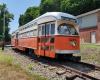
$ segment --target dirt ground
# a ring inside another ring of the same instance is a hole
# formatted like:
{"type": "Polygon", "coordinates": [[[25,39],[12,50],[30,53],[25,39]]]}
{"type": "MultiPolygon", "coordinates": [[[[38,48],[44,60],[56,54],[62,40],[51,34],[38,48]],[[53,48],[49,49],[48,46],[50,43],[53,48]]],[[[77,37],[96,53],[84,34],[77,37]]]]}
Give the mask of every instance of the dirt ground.
{"type": "Polygon", "coordinates": [[[4,53],[0,48],[0,80],[47,80],[45,79],[44,78],[39,76],[40,75],[32,74],[24,69],[23,69],[19,63],[16,63],[16,60],[14,56],[9,54],[8,52],[8,55],[5,51],[4,53]]]}
{"type": "MultiPolygon", "coordinates": [[[[0,80],[47,80],[45,79],[39,78],[35,79],[34,77],[30,76],[30,74],[29,74],[20,68],[15,66],[9,65],[2,63],[0,63],[0,80]]],[[[81,61],[82,61],[95,64],[100,65],[100,46],[92,44],[84,44],[82,45],[81,46],[81,50],[80,54],[76,54],[76,56],[79,55],[77,56],[81,56],[81,61]]],[[[18,57],[20,56],[16,54],[11,54],[7,53],[8,56],[8,54],[11,55],[15,55],[15,57],[19,60],[16,60],[22,63],[23,63],[25,64],[21,66],[25,66],[27,62],[28,64],[32,62],[30,60],[26,61],[28,60],[23,56],[18,57]]]]}
{"type": "Polygon", "coordinates": [[[29,78],[29,75],[25,72],[22,70],[11,65],[7,65],[7,64],[0,63],[0,80],[32,80],[30,76],[29,78]]]}

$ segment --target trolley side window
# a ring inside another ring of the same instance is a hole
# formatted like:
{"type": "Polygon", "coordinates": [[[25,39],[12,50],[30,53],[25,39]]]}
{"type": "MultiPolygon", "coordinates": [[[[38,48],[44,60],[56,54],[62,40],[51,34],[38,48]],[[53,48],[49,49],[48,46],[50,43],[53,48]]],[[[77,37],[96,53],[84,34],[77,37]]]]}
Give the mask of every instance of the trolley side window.
{"type": "Polygon", "coordinates": [[[51,27],[50,33],[51,35],[55,34],[55,24],[53,23],[52,22],[51,27]]]}
{"type": "Polygon", "coordinates": [[[46,35],[49,35],[50,25],[51,24],[46,24],[46,35]]]}
{"type": "Polygon", "coordinates": [[[41,36],[41,32],[42,32],[41,28],[43,27],[39,26],[38,29],[38,35],[41,36]]]}
{"type": "Polygon", "coordinates": [[[42,35],[45,35],[45,25],[42,25],[42,35]]]}

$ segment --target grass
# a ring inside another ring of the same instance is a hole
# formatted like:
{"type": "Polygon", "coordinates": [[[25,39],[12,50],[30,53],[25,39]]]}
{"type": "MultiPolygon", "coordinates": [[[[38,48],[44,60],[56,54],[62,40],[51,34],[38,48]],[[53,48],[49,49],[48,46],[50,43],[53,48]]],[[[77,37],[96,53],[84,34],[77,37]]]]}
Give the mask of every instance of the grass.
{"type": "MultiPolygon", "coordinates": [[[[33,74],[35,73],[31,74],[35,77],[35,80],[47,80],[47,78],[41,77],[37,74],[33,74]]],[[[31,63],[26,67],[30,70],[34,69],[32,68],[35,67],[36,64],[31,63]]]]}
{"type": "MultiPolygon", "coordinates": [[[[0,51],[0,80],[48,80],[46,78],[42,77],[37,74],[32,74],[25,70],[21,68],[20,64],[16,63],[15,64],[15,60],[14,57],[10,55],[4,54],[4,52],[2,52],[1,48],[0,51]]],[[[31,64],[30,63],[29,68],[32,69],[33,64],[31,64]]]]}
{"type": "Polygon", "coordinates": [[[0,52],[0,63],[4,63],[10,65],[12,65],[13,61],[13,57],[9,55],[4,55],[4,54],[0,52]]]}
{"type": "Polygon", "coordinates": [[[98,49],[99,48],[100,50],[100,45],[92,44],[81,44],[81,51],[82,49],[91,48],[97,48],[98,49]]]}
{"type": "Polygon", "coordinates": [[[79,56],[81,56],[81,60],[86,62],[93,63],[100,64],[100,45],[92,44],[81,44],[80,49],[81,50],[80,54],[76,54],[79,56]]]}
{"type": "Polygon", "coordinates": [[[2,50],[1,49],[0,47],[0,63],[5,63],[11,65],[14,59],[12,56],[3,54],[2,50]]]}
{"type": "Polygon", "coordinates": [[[31,63],[27,66],[29,70],[32,70],[35,65],[36,64],[33,64],[31,63]]]}

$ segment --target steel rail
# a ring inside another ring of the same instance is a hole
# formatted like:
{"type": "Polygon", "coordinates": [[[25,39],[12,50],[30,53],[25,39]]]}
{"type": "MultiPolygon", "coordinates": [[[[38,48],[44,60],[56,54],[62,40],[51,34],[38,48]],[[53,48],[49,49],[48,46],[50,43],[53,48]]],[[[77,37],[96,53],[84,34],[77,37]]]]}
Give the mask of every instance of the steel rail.
{"type": "Polygon", "coordinates": [[[100,79],[94,77],[89,75],[86,73],[73,68],[68,67],[62,64],[63,65],[59,64],[55,64],[58,65],[60,67],[64,68],[64,70],[65,68],[67,73],[68,71],[67,70],[70,70],[71,71],[77,74],[81,77],[83,78],[87,78],[93,80],[100,80],[100,79]]]}
{"type": "Polygon", "coordinates": [[[82,64],[95,68],[95,70],[99,70],[100,72],[100,66],[99,66],[92,64],[84,62],[75,62],[81,64],[82,64]]]}

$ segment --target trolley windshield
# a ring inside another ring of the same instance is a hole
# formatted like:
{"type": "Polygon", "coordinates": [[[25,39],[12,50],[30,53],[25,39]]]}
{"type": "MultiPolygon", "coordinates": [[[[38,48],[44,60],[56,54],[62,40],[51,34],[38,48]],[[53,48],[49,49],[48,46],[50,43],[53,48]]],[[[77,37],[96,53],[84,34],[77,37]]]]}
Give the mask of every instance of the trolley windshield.
{"type": "Polygon", "coordinates": [[[67,24],[62,24],[58,26],[58,33],[64,35],[78,35],[78,33],[75,28],[74,26],[67,24]]]}

